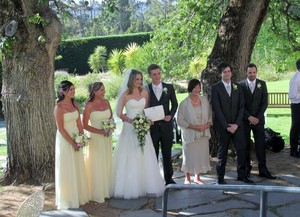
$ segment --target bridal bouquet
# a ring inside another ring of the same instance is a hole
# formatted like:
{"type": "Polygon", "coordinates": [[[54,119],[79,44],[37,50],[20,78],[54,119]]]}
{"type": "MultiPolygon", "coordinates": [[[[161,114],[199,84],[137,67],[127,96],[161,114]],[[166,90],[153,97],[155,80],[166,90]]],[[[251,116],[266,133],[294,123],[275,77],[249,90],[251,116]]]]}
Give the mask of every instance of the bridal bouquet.
{"type": "Polygon", "coordinates": [[[107,134],[108,133],[110,136],[112,133],[116,128],[116,124],[113,119],[109,119],[107,120],[103,120],[102,123],[103,128],[107,134]]]}
{"type": "Polygon", "coordinates": [[[77,146],[82,148],[88,145],[89,143],[90,138],[87,138],[89,137],[85,134],[83,134],[77,133],[79,134],[74,134],[74,141],[76,142],[77,146]]]}
{"type": "Polygon", "coordinates": [[[146,116],[142,114],[138,114],[133,120],[132,123],[134,127],[135,134],[137,135],[137,138],[139,142],[139,146],[140,146],[143,154],[144,150],[143,148],[145,144],[145,137],[149,130],[150,130],[151,120],[146,117],[146,116]]]}

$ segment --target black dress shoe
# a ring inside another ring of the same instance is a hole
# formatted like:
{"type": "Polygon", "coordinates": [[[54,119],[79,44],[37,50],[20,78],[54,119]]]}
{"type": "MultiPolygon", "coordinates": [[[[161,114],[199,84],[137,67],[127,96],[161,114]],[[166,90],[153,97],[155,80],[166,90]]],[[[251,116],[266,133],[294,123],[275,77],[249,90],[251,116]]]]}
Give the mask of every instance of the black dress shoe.
{"type": "Polygon", "coordinates": [[[300,155],[298,151],[291,151],[290,154],[290,156],[298,158],[300,157],[300,155]]]}
{"type": "Polygon", "coordinates": [[[246,177],[242,178],[238,177],[238,179],[236,180],[244,182],[248,184],[253,184],[253,180],[250,179],[246,177]]]}
{"type": "Polygon", "coordinates": [[[217,182],[218,185],[222,185],[227,184],[224,179],[218,179],[217,182]]]}
{"type": "Polygon", "coordinates": [[[170,184],[178,184],[172,179],[168,181],[167,180],[165,186],[166,184],[166,186],[170,184]]]}
{"type": "Polygon", "coordinates": [[[250,165],[248,166],[247,166],[245,171],[247,179],[248,178],[250,178],[251,174],[252,166],[250,165]]]}
{"type": "Polygon", "coordinates": [[[276,179],[277,177],[276,176],[272,176],[269,171],[267,171],[263,173],[259,173],[260,178],[261,177],[264,177],[270,179],[276,179]]]}

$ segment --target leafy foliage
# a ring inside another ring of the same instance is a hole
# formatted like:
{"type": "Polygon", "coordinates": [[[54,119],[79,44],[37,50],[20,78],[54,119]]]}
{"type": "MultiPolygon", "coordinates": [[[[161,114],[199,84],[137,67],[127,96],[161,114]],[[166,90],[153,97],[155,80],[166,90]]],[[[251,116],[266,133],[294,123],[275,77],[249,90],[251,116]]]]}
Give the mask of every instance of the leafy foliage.
{"type": "Polygon", "coordinates": [[[115,74],[122,74],[125,68],[125,57],[122,50],[118,49],[115,49],[110,53],[108,61],[108,66],[110,71],[115,74]]]}
{"type": "Polygon", "coordinates": [[[16,38],[14,37],[2,37],[0,43],[0,53],[2,58],[2,55],[9,56],[13,55],[12,54],[12,49],[16,42],[16,38]]]}
{"type": "Polygon", "coordinates": [[[186,78],[189,71],[189,64],[191,60],[198,56],[207,57],[208,50],[210,50],[213,44],[213,40],[215,33],[215,29],[220,18],[223,1],[215,1],[214,3],[198,0],[189,0],[187,1],[181,0],[171,9],[173,9],[166,19],[158,22],[159,27],[153,32],[154,36],[150,43],[144,46],[147,51],[153,50],[151,52],[147,52],[148,55],[146,59],[149,59],[163,67],[165,76],[171,78],[186,78]]]}
{"type": "Polygon", "coordinates": [[[126,63],[125,63],[127,68],[134,68],[133,65],[134,65],[133,62],[134,58],[138,51],[140,47],[137,43],[132,43],[128,44],[124,50],[123,55],[124,53],[126,63]]]}
{"type": "Polygon", "coordinates": [[[94,53],[93,53],[89,56],[88,63],[93,72],[99,73],[98,72],[101,70],[103,73],[106,67],[107,50],[106,47],[102,46],[97,46],[94,51],[94,53]]]}
{"type": "Polygon", "coordinates": [[[190,61],[189,66],[189,72],[191,72],[194,77],[200,78],[201,74],[201,72],[205,69],[206,63],[206,58],[197,57],[197,56],[195,57],[190,61]]]}
{"type": "Polygon", "coordinates": [[[273,80],[280,77],[275,73],[279,73],[294,70],[295,61],[300,57],[300,45],[299,47],[300,40],[299,34],[300,6],[299,1],[295,0],[288,0],[284,1],[278,0],[273,0],[270,5],[269,14],[265,22],[260,31],[252,57],[253,61],[262,66],[261,71],[265,71],[265,74],[270,74],[270,79],[273,80]]]}
{"type": "Polygon", "coordinates": [[[47,24],[45,19],[38,13],[34,15],[29,18],[28,21],[29,23],[34,24],[45,26],[47,25],[45,24],[47,24]]]}

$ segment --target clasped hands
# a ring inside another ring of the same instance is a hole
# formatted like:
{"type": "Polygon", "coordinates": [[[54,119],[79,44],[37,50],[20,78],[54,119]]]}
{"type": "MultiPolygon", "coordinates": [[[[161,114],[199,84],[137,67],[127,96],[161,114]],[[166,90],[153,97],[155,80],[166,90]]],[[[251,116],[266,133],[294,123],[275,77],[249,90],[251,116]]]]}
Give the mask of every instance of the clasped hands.
{"type": "Polygon", "coordinates": [[[238,125],[236,124],[228,124],[227,131],[233,134],[234,134],[238,127],[238,125]]]}
{"type": "Polygon", "coordinates": [[[253,116],[249,116],[248,120],[250,121],[250,125],[257,125],[259,123],[259,119],[253,116]]]}
{"type": "Polygon", "coordinates": [[[195,125],[195,130],[200,132],[204,132],[206,129],[210,128],[210,124],[208,121],[208,123],[200,125],[195,125]]]}

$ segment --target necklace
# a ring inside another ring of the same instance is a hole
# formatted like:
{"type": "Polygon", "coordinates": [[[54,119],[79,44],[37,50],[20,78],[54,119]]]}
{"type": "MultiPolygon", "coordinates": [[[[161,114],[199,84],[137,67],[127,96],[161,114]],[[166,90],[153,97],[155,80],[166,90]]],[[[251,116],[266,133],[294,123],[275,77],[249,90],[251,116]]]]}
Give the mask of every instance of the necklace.
{"type": "Polygon", "coordinates": [[[191,102],[193,105],[197,105],[198,104],[200,100],[198,96],[198,100],[195,102],[194,103],[191,97],[191,102]]]}

